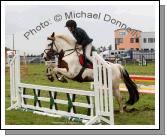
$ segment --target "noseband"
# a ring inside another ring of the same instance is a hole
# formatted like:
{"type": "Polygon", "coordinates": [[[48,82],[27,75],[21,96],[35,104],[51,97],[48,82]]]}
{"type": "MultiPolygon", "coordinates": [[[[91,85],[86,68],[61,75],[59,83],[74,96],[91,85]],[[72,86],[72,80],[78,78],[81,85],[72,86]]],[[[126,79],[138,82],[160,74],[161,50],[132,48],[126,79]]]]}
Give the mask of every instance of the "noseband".
{"type": "Polygon", "coordinates": [[[46,53],[48,59],[49,58],[50,59],[54,56],[59,54],[58,48],[57,47],[54,41],[53,41],[49,44],[47,45],[52,47],[48,49],[43,50],[45,51],[43,52],[46,53]],[[55,52],[54,48],[55,46],[56,50],[55,52]]]}

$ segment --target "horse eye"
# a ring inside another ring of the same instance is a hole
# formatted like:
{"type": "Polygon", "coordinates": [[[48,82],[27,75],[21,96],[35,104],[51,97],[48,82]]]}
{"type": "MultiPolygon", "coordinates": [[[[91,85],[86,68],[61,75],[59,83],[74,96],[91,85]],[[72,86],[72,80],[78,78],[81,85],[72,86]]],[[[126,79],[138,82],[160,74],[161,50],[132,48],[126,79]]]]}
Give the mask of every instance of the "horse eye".
{"type": "Polygon", "coordinates": [[[49,44],[47,45],[50,46],[53,44],[51,43],[49,44]]]}

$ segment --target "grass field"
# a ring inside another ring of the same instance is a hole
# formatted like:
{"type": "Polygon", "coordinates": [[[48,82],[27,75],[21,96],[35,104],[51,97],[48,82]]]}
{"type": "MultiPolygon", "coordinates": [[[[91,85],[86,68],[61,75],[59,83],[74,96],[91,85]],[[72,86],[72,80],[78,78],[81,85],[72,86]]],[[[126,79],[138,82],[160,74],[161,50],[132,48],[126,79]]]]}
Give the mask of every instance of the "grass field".
{"type": "MultiPolygon", "coordinates": [[[[140,94],[140,99],[136,104],[132,106],[128,106],[127,108],[129,111],[122,114],[118,112],[119,108],[117,103],[114,99],[114,116],[115,124],[118,125],[154,125],[155,123],[155,99],[154,95],[150,94],[140,94]]],[[[56,118],[34,114],[31,112],[26,112],[22,110],[15,110],[7,111],[6,109],[6,115],[5,119],[6,125],[56,125],[65,125],[78,124],[82,124],[82,123],[70,121],[64,118],[56,118]]],[[[86,90],[90,90],[90,83],[86,82],[85,83],[81,83],[69,80],[68,79],[68,83],[62,83],[58,81],[51,82],[47,80],[47,78],[45,75],[45,68],[44,64],[29,64],[28,67],[28,75],[21,75],[21,82],[33,84],[44,85],[61,87],[70,88],[81,89],[86,90]]],[[[143,66],[145,67],[133,65],[127,65],[126,68],[131,75],[135,74],[146,75],[154,75],[155,68],[154,64],[148,64],[148,66],[143,66]]],[[[7,109],[10,105],[10,86],[9,71],[6,71],[5,84],[6,91],[5,92],[5,106],[7,109]]],[[[123,92],[122,95],[124,96],[125,100],[126,102],[128,98],[128,94],[123,92]]],[[[86,111],[88,110],[79,108],[81,112],[86,113],[86,111]]],[[[146,85],[153,84],[155,83],[142,83],[146,85]]],[[[86,100],[86,98],[81,99],[82,101],[86,100]]]]}

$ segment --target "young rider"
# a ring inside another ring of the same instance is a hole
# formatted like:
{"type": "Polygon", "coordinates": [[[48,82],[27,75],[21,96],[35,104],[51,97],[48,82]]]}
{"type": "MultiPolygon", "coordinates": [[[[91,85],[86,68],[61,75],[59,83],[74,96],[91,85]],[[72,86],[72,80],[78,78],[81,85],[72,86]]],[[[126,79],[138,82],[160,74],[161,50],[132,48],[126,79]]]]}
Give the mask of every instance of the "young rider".
{"type": "Polygon", "coordinates": [[[81,28],[77,27],[77,23],[73,20],[69,20],[66,22],[66,26],[64,26],[68,28],[68,29],[72,34],[77,41],[77,43],[76,43],[78,48],[82,48],[83,50],[83,54],[86,55],[87,59],[93,63],[93,59],[91,55],[91,51],[93,46],[92,43],[93,39],[90,38],[85,31],[86,30],[84,30],[81,28]]]}

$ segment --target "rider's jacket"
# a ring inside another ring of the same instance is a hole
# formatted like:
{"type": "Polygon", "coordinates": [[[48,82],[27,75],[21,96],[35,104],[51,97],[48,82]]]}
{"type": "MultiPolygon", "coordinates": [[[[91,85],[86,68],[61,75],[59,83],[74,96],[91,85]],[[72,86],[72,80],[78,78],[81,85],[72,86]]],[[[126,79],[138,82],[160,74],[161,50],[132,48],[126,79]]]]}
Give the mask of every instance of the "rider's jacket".
{"type": "Polygon", "coordinates": [[[77,44],[82,45],[84,47],[91,43],[93,40],[94,39],[89,38],[89,37],[86,32],[82,29],[77,27],[72,33],[74,37],[77,41],[77,44]]]}

